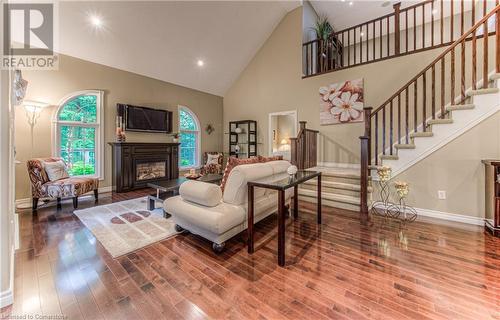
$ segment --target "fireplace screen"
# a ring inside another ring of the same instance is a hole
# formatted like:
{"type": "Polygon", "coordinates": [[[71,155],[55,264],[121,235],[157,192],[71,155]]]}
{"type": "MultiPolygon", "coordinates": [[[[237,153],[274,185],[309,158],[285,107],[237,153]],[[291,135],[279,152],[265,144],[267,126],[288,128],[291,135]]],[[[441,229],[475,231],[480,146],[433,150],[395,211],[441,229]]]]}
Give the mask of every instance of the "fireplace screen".
{"type": "Polygon", "coordinates": [[[166,176],[166,164],[163,160],[158,162],[150,162],[137,164],[136,169],[136,181],[155,179],[162,178],[166,176]]]}

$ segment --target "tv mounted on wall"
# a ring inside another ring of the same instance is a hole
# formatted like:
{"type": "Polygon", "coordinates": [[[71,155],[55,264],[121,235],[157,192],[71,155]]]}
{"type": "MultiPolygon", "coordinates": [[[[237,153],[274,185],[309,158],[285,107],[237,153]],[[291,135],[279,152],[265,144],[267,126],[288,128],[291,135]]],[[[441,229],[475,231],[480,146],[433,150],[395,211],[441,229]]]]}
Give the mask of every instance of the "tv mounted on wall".
{"type": "Polygon", "coordinates": [[[123,117],[126,131],[165,133],[172,133],[172,121],[173,113],[167,110],[155,109],[147,107],[124,104],[117,104],[118,114],[123,117]]]}

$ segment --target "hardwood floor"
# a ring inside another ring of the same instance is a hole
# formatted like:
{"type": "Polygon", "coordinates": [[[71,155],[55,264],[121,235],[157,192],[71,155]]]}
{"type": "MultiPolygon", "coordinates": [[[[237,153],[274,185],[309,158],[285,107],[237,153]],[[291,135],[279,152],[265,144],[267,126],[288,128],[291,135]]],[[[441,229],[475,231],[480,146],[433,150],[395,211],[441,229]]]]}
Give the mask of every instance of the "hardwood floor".
{"type": "MultiPolygon", "coordinates": [[[[324,207],[323,224],[318,227],[313,213],[314,206],[302,205],[298,221],[288,220],[286,237],[287,259],[285,269],[277,266],[276,218],[272,216],[255,226],[257,245],[254,255],[249,255],[240,236],[227,243],[227,250],[218,256],[212,253],[210,243],[194,235],[183,234],[113,260],[92,234],[72,213],[72,204],[68,201],[58,213],[54,207],[40,208],[37,217],[28,212],[20,212],[21,248],[16,254],[15,279],[15,304],[1,311],[3,316],[25,314],[64,315],[69,319],[328,319],[500,319],[500,240],[487,234],[479,227],[433,224],[418,221],[403,227],[393,221],[374,218],[371,225],[361,225],[356,213],[324,207]]],[[[147,190],[119,195],[101,195],[99,205],[146,195],[147,190]]],[[[80,208],[94,206],[94,200],[90,198],[80,200],[80,208]]]]}

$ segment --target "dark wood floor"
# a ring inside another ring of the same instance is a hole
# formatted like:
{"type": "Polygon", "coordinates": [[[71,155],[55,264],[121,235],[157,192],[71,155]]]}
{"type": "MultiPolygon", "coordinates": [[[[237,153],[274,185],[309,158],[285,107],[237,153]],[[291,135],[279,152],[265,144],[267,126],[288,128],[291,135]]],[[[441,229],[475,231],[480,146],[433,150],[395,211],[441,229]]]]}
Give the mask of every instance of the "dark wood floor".
{"type": "MultiPolygon", "coordinates": [[[[318,228],[313,214],[304,212],[312,208],[304,205],[298,221],[289,220],[287,230],[287,268],[278,268],[276,260],[276,219],[271,217],[258,224],[256,230],[262,244],[253,255],[249,255],[240,236],[228,242],[227,251],[218,256],[212,253],[208,242],[194,235],[181,235],[161,242],[114,260],[89,231],[72,213],[71,203],[65,203],[62,210],[55,215],[55,207],[42,208],[36,217],[27,212],[21,214],[21,248],[16,255],[15,280],[15,304],[2,312],[16,314],[32,313],[53,315],[64,314],[69,319],[281,319],[500,319],[500,241],[484,233],[480,227],[459,228],[455,225],[444,225],[415,222],[404,227],[397,223],[376,218],[370,226],[361,225],[355,213],[325,207],[323,224],[318,228]]],[[[143,196],[144,191],[101,197],[100,204],[143,196]]],[[[81,200],[81,207],[94,206],[93,199],[81,200]]]]}

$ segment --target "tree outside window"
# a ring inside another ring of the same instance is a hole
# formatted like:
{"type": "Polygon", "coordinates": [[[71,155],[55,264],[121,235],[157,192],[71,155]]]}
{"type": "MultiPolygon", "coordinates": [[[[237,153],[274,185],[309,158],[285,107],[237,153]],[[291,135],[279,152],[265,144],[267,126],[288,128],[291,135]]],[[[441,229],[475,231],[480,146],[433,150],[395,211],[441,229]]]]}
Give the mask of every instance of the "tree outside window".
{"type": "Polygon", "coordinates": [[[99,149],[101,130],[98,116],[101,108],[100,103],[100,93],[90,93],[86,94],[77,94],[66,100],[60,107],[57,113],[56,124],[56,155],[62,157],[65,161],[68,167],[68,172],[70,176],[94,176],[99,174],[98,170],[100,155],[99,149]]]}
{"type": "Polygon", "coordinates": [[[180,107],[179,109],[180,153],[180,168],[190,168],[198,166],[199,152],[199,122],[196,116],[192,111],[185,107],[180,107]]]}

